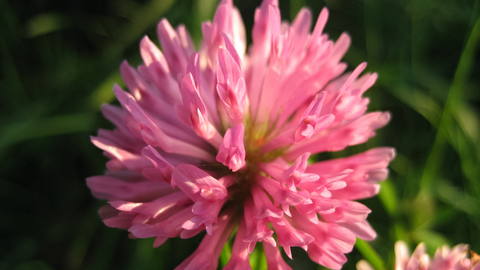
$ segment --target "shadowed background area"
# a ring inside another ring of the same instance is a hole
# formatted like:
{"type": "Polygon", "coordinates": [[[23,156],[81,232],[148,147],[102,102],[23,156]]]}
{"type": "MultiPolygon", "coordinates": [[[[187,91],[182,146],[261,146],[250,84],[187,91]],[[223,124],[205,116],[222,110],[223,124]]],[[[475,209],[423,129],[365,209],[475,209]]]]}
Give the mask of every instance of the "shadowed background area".
{"type": "MultiPolygon", "coordinates": [[[[159,248],[152,248],[153,239],[128,239],[127,232],[105,227],[96,211],[104,202],[94,199],[85,183],[85,177],[102,174],[107,160],[88,140],[100,127],[112,129],[113,125],[103,118],[99,111],[102,103],[115,103],[112,89],[115,82],[123,86],[118,67],[125,58],[135,67],[141,63],[138,47],[141,38],[147,34],[157,45],[156,24],[164,16],[174,25],[185,24],[197,45],[201,40],[201,21],[212,19],[218,0],[32,0],[28,1],[0,0],[0,269],[68,269],[172,269],[196,249],[203,234],[188,240],[171,239],[159,248]]],[[[344,269],[354,269],[357,261],[365,257],[378,269],[392,269],[394,241],[403,239],[412,247],[423,240],[431,256],[438,246],[445,244],[469,243],[476,252],[480,252],[480,59],[478,52],[480,35],[480,1],[386,0],[279,0],[283,19],[292,20],[303,5],[308,6],[316,19],[324,5],[330,9],[330,17],[325,30],[334,40],[345,30],[352,36],[352,45],[345,58],[350,70],[365,60],[369,64],[366,71],[379,73],[379,80],[366,94],[371,100],[369,111],[390,111],[393,117],[389,125],[377,132],[377,136],[366,143],[337,153],[322,153],[316,156],[318,160],[350,155],[377,146],[394,146],[398,157],[391,163],[389,179],[383,183],[379,196],[362,202],[373,210],[368,219],[378,234],[378,238],[370,243],[358,241],[344,269]]],[[[233,1],[242,14],[248,35],[252,28],[254,11],[261,1],[233,1]]],[[[293,261],[286,259],[293,269],[324,269],[310,261],[303,250],[293,249],[293,261]]],[[[265,259],[258,251],[251,255],[252,269],[264,269],[265,259]]],[[[229,259],[225,251],[221,257],[221,266],[229,259]]]]}

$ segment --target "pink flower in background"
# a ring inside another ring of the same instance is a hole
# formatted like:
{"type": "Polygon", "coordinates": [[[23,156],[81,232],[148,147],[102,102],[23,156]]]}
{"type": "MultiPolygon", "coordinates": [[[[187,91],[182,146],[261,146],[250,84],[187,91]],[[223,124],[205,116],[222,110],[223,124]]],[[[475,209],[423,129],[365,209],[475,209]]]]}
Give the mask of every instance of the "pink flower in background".
{"type": "MultiPolygon", "coordinates": [[[[420,243],[411,256],[409,250],[405,242],[401,241],[397,241],[395,245],[395,261],[394,270],[480,270],[479,256],[475,252],[471,251],[472,259],[467,258],[468,249],[469,249],[468,245],[462,244],[457,245],[451,249],[445,245],[438,248],[432,260],[430,258],[426,252],[424,243],[420,243]]],[[[357,263],[357,270],[374,270],[367,262],[362,260],[357,263]]]]}
{"type": "Polygon", "coordinates": [[[355,201],[373,196],[379,192],[378,182],[387,178],[387,166],[394,156],[392,148],[376,148],[354,156],[308,164],[309,155],[327,151],[339,151],[349,146],[364,143],[389,121],[389,114],[381,112],[365,113],[369,100],[361,96],[376,81],[377,73],[360,75],[367,65],[363,62],[352,72],[344,73],[348,65],[340,61],[350,45],[350,37],[344,33],[335,43],[322,33],[328,17],[328,10],[322,10],[311,34],[312,15],[308,9],[302,9],[291,25],[281,21],[277,0],[265,0],[256,11],[252,35],[253,43],[246,52],[245,30],[240,14],[230,0],[222,0],[212,21],[202,24],[203,40],[197,53],[184,26],[173,28],[165,19],[158,24],[158,33],[163,52],[146,36],[141,42],[140,49],[144,63],[136,69],[124,62],[121,67],[121,73],[130,93],[115,85],[114,92],[122,107],[106,105],[102,108],[104,116],[117,126],[115,131],[100,130],[97,137],[92,137],[92,142],[110,158],[105,175],[86,179],[95,197],[108,200],[109,205],[100,208],[100,214],[106,226],[127,229],[133,237],[142,238],[155,237],[154,247],[158,247],[171,237],[189,238],[203,231],[207,233],[197,250],[176,269],[216,269],[220,252],[236,227],[231,259],[224,269],[249,269],[249,256],[258,242],[262,243],[269,269],[291,269],[281,257],[281,249],[292,259],[291,247],[302,247],[314,262],[338,270],[347,260],[344,254],[352,250],[356,237],[370,241],[377,236],[366,219],[371,210],[355,201]]]}

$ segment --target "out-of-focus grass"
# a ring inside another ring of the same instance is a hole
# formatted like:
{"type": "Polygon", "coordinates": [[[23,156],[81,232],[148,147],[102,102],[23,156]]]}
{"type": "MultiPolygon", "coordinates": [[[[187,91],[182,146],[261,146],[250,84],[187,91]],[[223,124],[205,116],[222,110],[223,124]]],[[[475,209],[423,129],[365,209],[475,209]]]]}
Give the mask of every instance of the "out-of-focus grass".
{"type": "MultiPolygon", "coordinates": [[[[113,102],[112,83],[123,85],[117,69],[124,58],[134,65],[140,64],[138,45],[142,35],[148,34],[152,40],[156,40],[156,23],[165,15],[173,25],[185,23],[197,45],[201,39],[200,22],[213,16],[218,0],[141,0],[71,1],[45,0],[24,5],[18,1],[0,1],[0,94],[0,211],[0,269],[172,269],[196,249],[202,235],[189,240],[171,239],[158,249],[152,249],[152,239],[128,240],[126,232],[104,227],[95,211],[102,203],[93,198],[85,184],[85,177],[101,174],[106,161],[87,139],[99,128],[113,128],[99,113],[101,103],[113,102]]],[[[471,0],[456,1],[330,0],[279,0],[283,19],[292,19],[304,4],[310,7],[316,19],[323,5],[329,8],[331,16],[325,30],[335,40],[343,30],[352,36],[352,46],[345,58],[351,68],[366,60],[370,63],[366,70],[379,72],[378,83],[366,93],[371,99],[370,110],[389,110],[393,116],[390,124],[377,132],[377,136],[365,144],[349,148],[339,153],[321,154],[330,157],[349,155],[376,146],[394,146],[398,157],[391,163],[391,174],[376,198],[362,201],[373,210],[369,218],[379,237],[370,243],[358,242],[344,269],[353,269],[358,260],[365,258],[379,268],[391,269],[393,261],[393,243],[400,238],[412,246],[424,240],[431,254],[439,244],[469,243],[474,250],[480,252],[480,96],[478,40],[480,33],[480,2],[471,0]]],[[[252,27],[254,10],[260,1],[234,1],[242,13],[248,34],[252,27]]],[[[286,260],[295,269],[324,269],[310,262],[302,250],[293,249],[294,261],[286,260]]],[[[260,247],[250,258],[255,269],[266,268],[260,247]]],[[[221,258],[221,265],[228,261],[229,253],[226,249],[221,258]]]]}
{"type": "Polygon", "coordinates": [[[365,241],[361,239],[357,239],[355,246],[365,258],[371,265],[374,269],[379,270],[385,269],[385,265],[383,261],[374,249],[365,241]]]}

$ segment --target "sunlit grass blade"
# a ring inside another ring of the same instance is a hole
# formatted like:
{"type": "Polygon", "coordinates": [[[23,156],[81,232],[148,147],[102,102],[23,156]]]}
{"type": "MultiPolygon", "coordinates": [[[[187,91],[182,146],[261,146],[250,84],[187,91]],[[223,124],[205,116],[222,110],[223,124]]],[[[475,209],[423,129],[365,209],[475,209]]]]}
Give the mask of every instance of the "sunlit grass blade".
{"type": "Polygon", "coordinates": [[[389,87],[389,91],[397,98],[410,107],[422,115],[426,119],[435,127],[439,128],[438,127],[440,120],[441,110],[441,106],[433,99],[419,89],[413,89],[406,85],[397,85],[399,86],[389,87]]]}
{"type": "Polygon", "coordinates": [[[263,253],[263,248],[261,248],[261,245],[257,245],[253,252],[249,255],[250,263],[252,270],[262,270],[267,269],[267,264],[264,252],[263,253]]]}
{"type": "Polygon", "coordinates": [[[472,196],[466,193],[444,181],[442,181],[436,185],[436,193],[439,199],[444,202],[454,207],[459,210],[460,210],[477,218],[480,219],[480,203],[479,199],[472,196]]]}
{"type": "Polygon", "coordinates": [[[433,180],[440,164],[440,160],[448,131],[452,117],[452,112],[460,103],[463,93],[463,89],[473,64],[474,56],[478,47],[478,42],[480,38],[480,19],[478,19],[475,24],[472,31],[469,36],[467,43],[463,51],[458,65],[455,74],[452,85],[450,89],[440,122],[438,131],[435,139],[434,144],[424,169],[420,184],[421,189],[428,194],[430,193],[433,180]]]}
{"type": "Polygon", "coordinates": [[[93,116],[89,114],[74,114],[72,115],[65,115],[42,119],[33,119],[11,124],[3,127],[2,135],[0,137],[0,148],[29,139],[48,136],[64,134],[87,131],[91,129],[93,122],[93,116]]]}
{"type": "Polygon", "coordinates": [[[290,20],[293,21],[298,13],[305,4],[305,0],[290,0],[290,20]]]}
{"type": "Polygon", "coordinates": [[[65,28],[69,26],[70,22],[68,17],[55,13],[44,13],[46,14],[41,14],[29,20],[27,24],[26,31],[26,36],[29,38],[34,38],[34,37],[54,32],[54,31],[58,31],[65,28]]]}
{"type": "Polygon", "coordinates": [[[119,86],[123,87],[123,81],[119,71],[115,71],[109,76],[93,91],[88,100],[88,106],[90,110],[94,111],[98,111],[102,104],[111,102],[115,97],[113,90],[113,86],[116,82],[119,86]]]}
{"type": "Polygon", "coordinates": [[[225,244],[220,256],[220,263],[222,266],[222,267],[226,265],[230,259],[232,254],[231,248],[229,242],[228,242],[225,244]]]}
{"type": "Polygon", "coordinates": [[[433,253],[433,251],[440,247],[444,245],[452,246],[452,243],[449,242],[447,236],[437,232],[430,230],[417,230],[411,233],[413,239],[418,243],[422,242],[426,244],[427,248],[427,250],[433,253]]]}
{"type": "Polygon", "coordinates": [[[385,269],[385,264],[381,258],[373,248],[366,241],[357,238],[357,240],[355,244],[355,246],[368,262],[372,265],[374,269],[378,270],[382,270],[385,269]]]}
{"type": "Polygon", "coordinates": [[[380,190],[379,197],[384,207],[390,216],[393,217],[397,215],[398,213],[398,200],[397,196],[395,192],[395,187],[393,183],[389,180],[387,179],[381,183],[381,188],[380,190]]]}

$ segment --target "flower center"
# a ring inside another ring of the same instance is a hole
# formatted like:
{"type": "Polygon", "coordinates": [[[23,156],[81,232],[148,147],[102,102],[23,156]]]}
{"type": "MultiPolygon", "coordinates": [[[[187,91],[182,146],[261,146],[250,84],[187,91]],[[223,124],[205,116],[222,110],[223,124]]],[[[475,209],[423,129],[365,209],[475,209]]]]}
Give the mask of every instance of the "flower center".
{"type": "Polygon", "coordinates": [[[231,187],[233,192],[233,196],[231,201],[235,204],[236,214],[241,215],[243,214],[244,202],[246,199],[251,198],[251,190],[252,186],[256,181],[257,176],[262,173],[259,168],[260,163],[269,162],[283,155],[284,149],[271,151],[270,152],[262,153],[260,149],[267,140],[270,133],[267,129],[266,123],[259,125],[252,125],[248,123],[245,126],[245,160],[246,166],[238,171],[233,173],[234,175],[235,184],[231,187]]]}

